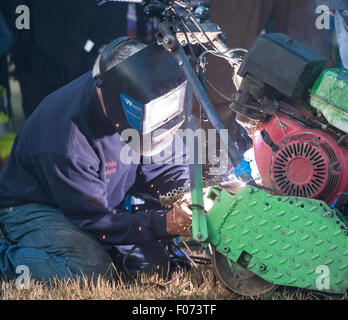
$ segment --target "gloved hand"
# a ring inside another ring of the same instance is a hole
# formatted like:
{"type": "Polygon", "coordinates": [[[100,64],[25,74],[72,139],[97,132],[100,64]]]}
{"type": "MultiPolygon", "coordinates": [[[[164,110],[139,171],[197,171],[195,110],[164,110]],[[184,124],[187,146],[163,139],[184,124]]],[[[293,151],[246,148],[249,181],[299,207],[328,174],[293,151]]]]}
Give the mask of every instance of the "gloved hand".
{"type": "Polygon", "coordinates": [[[166,218],[166,230],[168,234],[175,236],[187,236],[187,237],[192,235],[192,232],[189,227],[192,223],[192,217],[181,209],[180,207],[175,204],[174,204],[172,209],[167,213],[166,218]]]}

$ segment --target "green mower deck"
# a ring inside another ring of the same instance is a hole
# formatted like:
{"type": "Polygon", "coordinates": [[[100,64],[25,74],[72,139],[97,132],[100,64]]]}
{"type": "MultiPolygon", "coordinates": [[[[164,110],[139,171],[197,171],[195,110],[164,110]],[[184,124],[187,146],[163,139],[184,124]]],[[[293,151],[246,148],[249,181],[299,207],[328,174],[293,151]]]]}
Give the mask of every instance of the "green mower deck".
{"type": "Polygon", "coordinates": [[[242,263],[244,268],[272,284],[302,288],[340,294],[345,292],[348,288],[348,229],[347,222],[341,214],[321,201],[310,199],[282,196],[274,196],[252,186],[248,186],[240,189],[235,196],[224,190],[213,188],[208,196],[214,201],[214,205],[207,215],[209,241],[216,249],[220,253],[233,263],[242,263]]]}

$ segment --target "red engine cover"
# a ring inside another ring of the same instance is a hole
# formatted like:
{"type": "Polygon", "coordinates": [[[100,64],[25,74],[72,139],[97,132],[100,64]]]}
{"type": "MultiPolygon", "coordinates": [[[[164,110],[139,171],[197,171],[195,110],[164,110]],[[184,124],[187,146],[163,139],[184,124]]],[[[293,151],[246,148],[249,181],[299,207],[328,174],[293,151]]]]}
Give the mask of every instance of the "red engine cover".
{"type": "Polygon", "coordinates": [[[320,130],[314,130],[306,127],[296,121],[284,116],[278,116],[282,124],[282,127],[276,117],[272,117],[268,123],[258,123],[254,137],[254,148],[256,161],[264,186],[274,189],[284,194],[309,198],[316,198],[324,201],[329,204],[333,204],[336,200],[337,207],[348,201],[347,195],[341,194],[348,191],[348,150],[338,146],[334,139],[328,134],[320,130]],[[265,129],[273,141],[280,149],[276,152],[272,152],[271,148],[264,143],[260,132],[265,129]]]}

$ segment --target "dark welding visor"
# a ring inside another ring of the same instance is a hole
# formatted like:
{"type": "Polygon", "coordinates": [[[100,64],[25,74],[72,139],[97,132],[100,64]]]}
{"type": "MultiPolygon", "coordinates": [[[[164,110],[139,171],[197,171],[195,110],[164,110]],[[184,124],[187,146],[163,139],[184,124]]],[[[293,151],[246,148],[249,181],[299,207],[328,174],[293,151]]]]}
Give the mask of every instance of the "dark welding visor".
{"type": "Polygon", "coordinates": [[[128,128],[133,128],[137,130],[142,134],[146,134],[160,128],[174,127],[184,120],[184,107],[186,96],[187,82],[176,61],[166,50],[156,44],[152,44],[133,55],[111,69],[105,72],[101,72],[97,82],[101,90],[108,118],[115,127],[120,131],[128,128]]]}

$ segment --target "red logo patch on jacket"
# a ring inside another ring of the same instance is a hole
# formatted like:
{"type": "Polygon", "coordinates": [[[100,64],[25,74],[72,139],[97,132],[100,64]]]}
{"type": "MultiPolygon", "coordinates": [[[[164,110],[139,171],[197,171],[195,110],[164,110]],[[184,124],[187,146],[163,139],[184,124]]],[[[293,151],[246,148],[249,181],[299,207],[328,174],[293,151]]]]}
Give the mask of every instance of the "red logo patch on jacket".
{"type": "Polygon", "coordinates": [[[106,170],[105,171],[105,175],[107,175],[116,174],[117,172],[117,167],[116,169],[117,163],[118,162],[112,161],[110,162],[106,162],[105,165],[106,170]]]}

